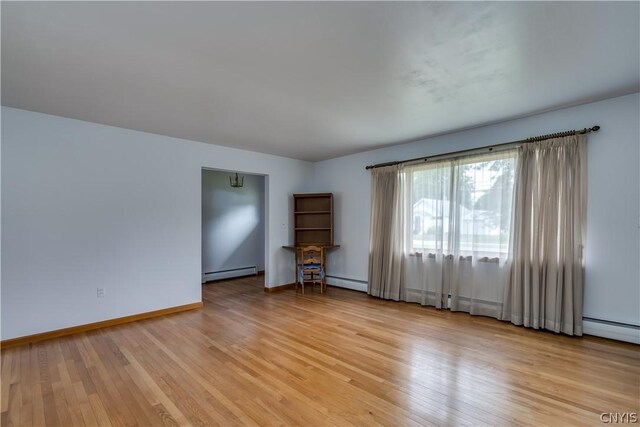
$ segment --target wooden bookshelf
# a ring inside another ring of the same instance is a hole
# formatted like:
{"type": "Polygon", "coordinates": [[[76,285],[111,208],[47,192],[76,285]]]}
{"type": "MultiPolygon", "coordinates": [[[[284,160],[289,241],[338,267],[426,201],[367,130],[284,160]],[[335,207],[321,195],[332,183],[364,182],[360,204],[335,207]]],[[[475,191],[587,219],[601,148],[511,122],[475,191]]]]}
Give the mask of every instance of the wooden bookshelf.
{"type": "Polygon", "coordinates": [[[333,246],[333,197],[332,193],[312,193],[310,194],[294,194],[294,246],[298,247],[308,245],[329,246],[333,246]]]}

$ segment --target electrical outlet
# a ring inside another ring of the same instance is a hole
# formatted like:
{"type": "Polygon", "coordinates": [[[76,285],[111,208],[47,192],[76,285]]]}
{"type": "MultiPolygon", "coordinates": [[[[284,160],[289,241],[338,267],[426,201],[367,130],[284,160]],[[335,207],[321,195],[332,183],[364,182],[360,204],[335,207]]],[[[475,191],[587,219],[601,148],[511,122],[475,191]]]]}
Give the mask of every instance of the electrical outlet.
{"type": "Polygon", "coordinates": [[[97,297],[100,298],[104,297],[106,295],[106,291],[105,288],[97,288],[97,297]]]}

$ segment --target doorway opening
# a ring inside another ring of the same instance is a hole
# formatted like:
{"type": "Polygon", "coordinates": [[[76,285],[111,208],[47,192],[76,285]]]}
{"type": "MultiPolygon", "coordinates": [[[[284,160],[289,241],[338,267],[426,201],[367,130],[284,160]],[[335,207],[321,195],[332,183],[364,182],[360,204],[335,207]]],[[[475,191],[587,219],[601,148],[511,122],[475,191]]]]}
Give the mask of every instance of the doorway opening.
{"type": "Polygon", "coordinates": [[[267,176],[231,171],[208,169],[203,168],[201,180],[202,202],[202,264],[202,283],[216,282],[240,277],[264,275],[267,263],[266,248],[266,233],[268,229],[266,216],[267,192],[267,176]]]}

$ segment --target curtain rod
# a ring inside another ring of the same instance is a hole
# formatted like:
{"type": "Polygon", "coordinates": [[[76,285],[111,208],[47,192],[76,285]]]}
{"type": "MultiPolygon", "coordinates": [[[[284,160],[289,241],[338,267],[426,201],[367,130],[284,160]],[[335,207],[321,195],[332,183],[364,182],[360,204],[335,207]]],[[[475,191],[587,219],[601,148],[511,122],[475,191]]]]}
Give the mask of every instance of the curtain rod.
{"type": "Polygon", "coordinates": [[[561,132],[527,138],[525,139],[496,144],[456,151],[428,156],[419,157],[406,160],[389,162],[366,166],[366,170],[382,167],[421,161],[427,161],[431,159],[447,156],[453,156],[465,153],[478,151],[481,150],[487,150],[492,151],[494,148],[503,146],[528,143],[541,141],[549,139],[567,136],[585,134],[598,131],[601,127],[597,125],[590,128],[585,128],[581,130],[573,130],[561,132]]]}

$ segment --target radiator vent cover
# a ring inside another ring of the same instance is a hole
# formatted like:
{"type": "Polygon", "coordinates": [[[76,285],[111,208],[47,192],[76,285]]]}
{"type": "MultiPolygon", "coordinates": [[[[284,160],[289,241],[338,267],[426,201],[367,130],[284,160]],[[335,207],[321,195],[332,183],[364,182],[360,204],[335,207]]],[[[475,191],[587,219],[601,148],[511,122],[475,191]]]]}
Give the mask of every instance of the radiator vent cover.
{"type": "Polygon", "coordinates": [[[258,270],[257,266],[247,266],[249,267],[244,267],[211,272],[207,272],[203,274],[202,281],[203,283],[211,281],[214,281],[232,278],[253,275],[258,275],[258,270]]]}

